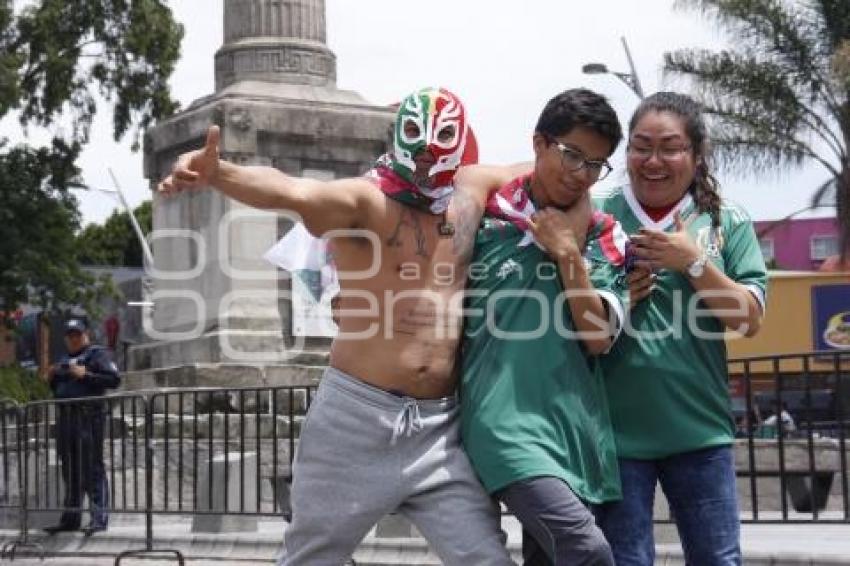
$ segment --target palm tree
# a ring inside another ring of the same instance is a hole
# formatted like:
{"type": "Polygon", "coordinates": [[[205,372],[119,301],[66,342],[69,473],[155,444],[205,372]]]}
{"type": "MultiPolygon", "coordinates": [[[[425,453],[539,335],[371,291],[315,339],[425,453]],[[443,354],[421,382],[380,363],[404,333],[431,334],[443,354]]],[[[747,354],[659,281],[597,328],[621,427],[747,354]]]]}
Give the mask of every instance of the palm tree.
{"type": "Polygon", "coordinates": [[[812,207],[822,206],[825,198],[835,199],[842,257],[850,257],[850,0],[677,0],[677,7],[695,10],[716,23],[727,35],[733,48],[718,52],[696,49],[685,49],[665,54],[665,75],[687,80],[710,117],[715,155],[723,169],[737,174],[761,174],[815,162],[827,169],[828,179],[813,193],[812,207]]]}

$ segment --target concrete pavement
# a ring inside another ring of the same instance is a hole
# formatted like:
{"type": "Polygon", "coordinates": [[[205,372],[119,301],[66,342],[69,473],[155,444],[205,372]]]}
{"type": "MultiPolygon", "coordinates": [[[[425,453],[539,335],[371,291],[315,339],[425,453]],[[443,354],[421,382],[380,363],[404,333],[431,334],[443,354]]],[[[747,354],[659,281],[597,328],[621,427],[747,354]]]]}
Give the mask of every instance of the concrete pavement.
{"type": "MultiPolygon", "coordinates": [[[[850,565],[850,524],[800,524],[742,524],[742,546],[746,565],[759,566],[827,566],[850,565]]],[[[196,566],[221,566],[225,564],[272,564],[279,550],[285,524],[278,520],[261,520],[256,533],[204,534],[191,532],[191,520],[176,517],[155,518],[155,548],[175,548],[184,553],[188,564],[196,566]]],[[[64,533],[51,537],[35,532],[31,532],[31,540],[43,543],[49,557],[45,562],[21,556],[13,564],[44,564],[50,566],[111,564],[114,556],[125,549],[144,547],[144,527],[135,519],[117,517],[109,531],[88,538],[76,533],[64,533]]],[[[373,531],[354,555],[360,566],[394,566],[398,565],[435,566],[440,563],[421,538],[396,538],[376,537],[373,531]]],[[[675,529],[672,525],[657,525],[657,566],[684,566],[681,549],[676,540],[675,529]]],[[[521,531],[514,518],[506,517],[503,524],[508,536],[508,544],[517,562],[521,563],[519,552],[521,531]]],[[[176,563],[168,560],[129,560],[121,564],[167,565],[176,563]]],[[[0,540],[5,543],[17,534],[13,531],[0,531],[0,540]]]]}

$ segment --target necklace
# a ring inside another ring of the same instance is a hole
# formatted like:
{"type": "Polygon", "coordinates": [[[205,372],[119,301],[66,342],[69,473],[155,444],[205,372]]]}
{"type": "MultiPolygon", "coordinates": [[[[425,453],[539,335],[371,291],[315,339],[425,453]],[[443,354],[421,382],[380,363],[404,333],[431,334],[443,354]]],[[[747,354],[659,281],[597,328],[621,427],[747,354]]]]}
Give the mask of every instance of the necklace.
{"type": "Polygon", "coordinates": [[[455,227],[453,223],[447,220],[447,213],[443,211],[441,222],[437,225],[438,233],[441,237],[446,237],[453,236],[455,232],[455,227]]]}

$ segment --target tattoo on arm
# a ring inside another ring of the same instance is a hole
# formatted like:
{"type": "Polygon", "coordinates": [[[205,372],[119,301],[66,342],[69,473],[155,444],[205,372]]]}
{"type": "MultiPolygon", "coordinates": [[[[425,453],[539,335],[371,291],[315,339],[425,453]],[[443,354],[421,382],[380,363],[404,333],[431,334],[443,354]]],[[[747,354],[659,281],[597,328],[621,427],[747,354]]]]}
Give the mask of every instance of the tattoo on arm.
{"type": "Polygon", "coordinates": [[[455,226],[455,231],[453,239],[453,252],[467,261],[471,258],[475,236],[481,219],[482,209],[477,204],[471,196],[462,190],[456,190],[453,196],[453,205],[456,217],[455,226]]]}
{"type": "Polygon", "coordinates": [[[426,237],[419,218],[416,213],[407,207],[403,207],[397,224],[389,238],[387,239],[386,244],[391,247],[401,247],[402,244],[400,236],[401,230],[403,226],[410,228],[413,232],[415,247],[415,253],[422,257],[428,257],[426,245],[426,237]]]}

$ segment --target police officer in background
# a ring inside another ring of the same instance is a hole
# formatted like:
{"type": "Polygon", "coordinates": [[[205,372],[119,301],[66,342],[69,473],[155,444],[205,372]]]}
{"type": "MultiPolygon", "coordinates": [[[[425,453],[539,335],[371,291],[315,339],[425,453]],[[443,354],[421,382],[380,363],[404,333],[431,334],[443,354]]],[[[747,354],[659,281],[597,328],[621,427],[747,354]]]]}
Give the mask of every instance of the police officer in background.
{"type": "MultiPolygon", "coordinates": [[[[103,457],[104,431],[107,413],[104,401],[82,401],[57,404],[56,441],[65,489],[64,510],[59,524],[45,529],[49,534],[80,529],[83,492],[88,495],[90,509],[91,523],[83,530],[87,537],[108,527],[108,486],[103,457]]],[[[71,399],[103,396],[106,390],[115,388],[121,383],[117,367],[105,349],[90,343],[86,324],[83,320],[71,319],[65,323],[65,342],[68,354],[50,368],[47,377],[56,399],[71,399]]]]}

